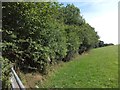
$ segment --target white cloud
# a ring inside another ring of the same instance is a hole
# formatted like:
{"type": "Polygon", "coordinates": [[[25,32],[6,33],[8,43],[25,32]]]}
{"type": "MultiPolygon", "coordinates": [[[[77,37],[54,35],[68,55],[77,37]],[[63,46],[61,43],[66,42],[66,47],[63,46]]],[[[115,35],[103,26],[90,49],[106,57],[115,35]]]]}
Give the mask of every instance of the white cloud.
{"type": "Polygon", "coordinates": [[[91,18],[93,19],[88,22],[91,24],[94,28],[95,26],[95,29],[98,33],[99,37],[100,35],[101,40],[102,40],[108,43],[112,42],[116,44],[117,44],[118,40],[118,24],[117,19],[118,21],[117,16],[118,15],[114,12],[110,13],[112,12],[108,12],[104,14],[99,16],[99,15],[93,18],[91,18]]]}
{"type": "Polygon", "coordinates": [[[94,2],[93,6],[97,8],[98,11],[94,12],[84,12],[83,15],[87,22],[92,26],[93,26],[98,33],[98,36],[99,34],[101,40],[102,40],[106,43],[112,43],[117,44],[118,42],[118,3],[116,2],[99,2],[101,3],[97,3],[95,4],[94,2]]]}

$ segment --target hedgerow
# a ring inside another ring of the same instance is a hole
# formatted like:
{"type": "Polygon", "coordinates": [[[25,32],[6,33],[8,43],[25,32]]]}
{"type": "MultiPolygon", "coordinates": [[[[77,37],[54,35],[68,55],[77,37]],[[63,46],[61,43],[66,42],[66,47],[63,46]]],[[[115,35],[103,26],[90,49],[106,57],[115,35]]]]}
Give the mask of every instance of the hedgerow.
{"type": "Polygon", "coordinates": [[[69,4],[66,6],[56,2],[39,2],[41,3],[35,2],[36,3],[30,2],[4,2],[2,5],[3,12],[2,13],[2,24],[3,22],[2,31],[2,41],[3,45],[2,50],[2,56],[7,59],[14,64],[16,68],[20,68],[22,70],[26,67],[32,67],[37,68],[38,72],[45,73],[48,65],[54,62],[61,61],[69,61],[77,52],[81,53],[86,50],[88,50],[94,46],[98,41],[99,37],[95,31],[94,28],[89,25],[81,15],[79,8],[75,7],[72,3],[72,5],[69,4]]]}

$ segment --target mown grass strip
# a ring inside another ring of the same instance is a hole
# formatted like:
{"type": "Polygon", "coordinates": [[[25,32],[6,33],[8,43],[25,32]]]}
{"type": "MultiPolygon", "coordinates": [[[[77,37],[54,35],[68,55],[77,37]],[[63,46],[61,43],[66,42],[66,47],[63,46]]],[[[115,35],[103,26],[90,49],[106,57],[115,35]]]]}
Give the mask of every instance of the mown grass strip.
{"type": "Polygon", "coordinates": [[[118,86],[118,47],[116,46],[109,46],[107,47],[99,48],[91,50],[90,52],[83,55],[77,57],[73,60],[67,63],[65,63],[60,67],[55,70],[56,71],[52,73],[47,77],[46,81],[43,82],[42,85],[38,85],[41,87],[54,88],[117,88],[118,86]]]}

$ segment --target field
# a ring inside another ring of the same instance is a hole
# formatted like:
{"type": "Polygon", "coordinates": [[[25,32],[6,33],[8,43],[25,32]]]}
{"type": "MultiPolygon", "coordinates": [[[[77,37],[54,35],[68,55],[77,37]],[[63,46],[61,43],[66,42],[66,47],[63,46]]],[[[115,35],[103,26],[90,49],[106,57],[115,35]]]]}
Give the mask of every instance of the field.
{"type": "Polygon", "coordinates": [[[109,46],[107,47],[99,48],[91,50],[90,52],[80,56],[78,56],[73,60],[67,63],[62,64],[62,66],[57,68],[54,72],[50,73],[50,75],[46,77],[46,79],[42,84],[38,83],[39,88],[40,87],[57,88],[117,88],[118,86],[118,46],[109,46]]]}

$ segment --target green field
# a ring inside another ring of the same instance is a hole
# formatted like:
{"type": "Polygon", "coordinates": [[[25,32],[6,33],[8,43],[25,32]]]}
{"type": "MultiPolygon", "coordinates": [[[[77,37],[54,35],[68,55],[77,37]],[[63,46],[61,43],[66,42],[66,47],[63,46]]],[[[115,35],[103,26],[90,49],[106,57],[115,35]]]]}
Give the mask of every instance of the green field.
{"type": "Polygon", "coordinates": [[[66,63],[64,63],[60,66],[62,67],[57,67],[54,72],[51,72],[42,83],[43,84],[38,83],[39,88],[40,87],[57,88],[111,88],[118,87],[118,46],[107,46],[109,47],[104,47],[91,50],[90,52],[82,55],[78,56],[71,61],[66,63]]]}

